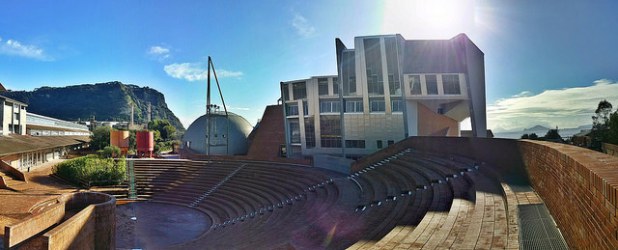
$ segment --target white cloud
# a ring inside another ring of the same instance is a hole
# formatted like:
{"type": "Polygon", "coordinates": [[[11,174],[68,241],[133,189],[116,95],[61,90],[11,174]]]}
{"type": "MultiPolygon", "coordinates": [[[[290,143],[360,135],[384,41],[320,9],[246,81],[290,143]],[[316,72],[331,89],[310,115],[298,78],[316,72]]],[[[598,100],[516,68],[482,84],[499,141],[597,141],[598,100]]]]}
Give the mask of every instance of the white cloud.
{"type": "Polygon", "coordinates": [[[24,44],[20,42],[15,40],[9,39],[4,42],[0,37],[0,54],[10,55],[13,56],[17,56],[39,60],[44,61],[52,61],[53,58],[46,54],[44,50],[36,46],[24,44]]]}
{"type": "Polygon", "coordinates": [[[170,57],[170,49],[165,47],[159,46],[151,46],[147,52],[147,54],[159,60],[163,60],[170,57]]]}
{"type": "MultiPolygon", "coordinates": [[[[164,70],[168,75],[174,78],[187,80],[188,81],[192,81],[207,80],[207,68],[205,64],[199,63],[175,63],[173,64],[165,65],[164,70]]],[[[222,69],[218,69],[220,70],[216,70],[217,77],[222,78],[230,77],[231,78],[239,78],[243,76],[243,72],[237,71],[233,71],[222,69]]]]}
{"type": "Polygon", "coordinates": [[[533,95],[529,92],[525,91],[512,97],[499,100],[487,107],[488,127],[496,131],[515,130],[519,130],[537,125],[542,125],[548,127],[553,127],[558,126],[562,128],[568,128],[577,127],[583,125],[588,125],[592,123],[591,117],[599,102],[605,99],[617,106],[618,102],[618,82],[606,79],[602,79],[593,82],[591,86],[567,88],[558,90],[547,90],[539,94],[533,95]]]}
{"type": "Polygon", "coordinates": [[[311,36],[315,34],[316,29],[309,22],[305,17],[297,13],[296,13],[293,18],[291,22],[292,25],[295,29],[298,35],[299,35],[306,38],[311,36]]]}

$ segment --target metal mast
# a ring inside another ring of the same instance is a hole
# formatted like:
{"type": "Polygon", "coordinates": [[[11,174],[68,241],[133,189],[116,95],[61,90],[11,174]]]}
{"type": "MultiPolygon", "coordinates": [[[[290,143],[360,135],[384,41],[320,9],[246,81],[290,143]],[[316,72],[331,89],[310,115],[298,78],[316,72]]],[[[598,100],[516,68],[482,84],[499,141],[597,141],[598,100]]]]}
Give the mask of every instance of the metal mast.
{"type": "Polygon", "coordinates": [[[210,155],[210,144],[211,146],[210,140],[212,131],[211,130],[212,125],[211,123],[212,113],[211,108],[212,110],[213,105],[211,105],[211,91],[210,93],[211,84],[210,79],[211,69],[214,76],[222,103],[225,112],[225,116],[227,124],[225,137],[226,141],[226,154],[229,154],[229,126],[230,128],[228,113],[217,76],[216,71],[214,65],[210,56],[208,58],[208,63],[207,86],[207,107],[206,114],[207,120],[206,151],[207,155],[210,155]]]}

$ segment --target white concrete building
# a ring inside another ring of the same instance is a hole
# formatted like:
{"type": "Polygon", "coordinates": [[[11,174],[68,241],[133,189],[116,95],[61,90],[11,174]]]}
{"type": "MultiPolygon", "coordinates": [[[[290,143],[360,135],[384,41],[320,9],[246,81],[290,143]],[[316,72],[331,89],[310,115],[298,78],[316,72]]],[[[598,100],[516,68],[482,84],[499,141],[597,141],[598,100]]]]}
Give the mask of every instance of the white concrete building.
{"type": "Polygon", "coordinates": [[[21,102],[2,96],[0,96],[0,136],[5,135],[13,134],[24,135],[26,134],[26,109],[27,105],[21,102]]]}
{"type": "Polygon", "coordinates": [[[338,75],[313,77],[306,79],[281,83],[282,100],[285,106],[284,110],[286,135],[286,145],[288,157],[298,157],[323,154],[336,156],[357,157],[371,153],[409,136],[460,136],[459,123],[469,117],[471,121],[473,136],[486,137],[485,79],[484,74],[484,54],[464,33],[447,40],[406,40],[400,35],[363,36],[354,38],[354,49],[349,49],[337,38],[336,45],[338,75]]]}

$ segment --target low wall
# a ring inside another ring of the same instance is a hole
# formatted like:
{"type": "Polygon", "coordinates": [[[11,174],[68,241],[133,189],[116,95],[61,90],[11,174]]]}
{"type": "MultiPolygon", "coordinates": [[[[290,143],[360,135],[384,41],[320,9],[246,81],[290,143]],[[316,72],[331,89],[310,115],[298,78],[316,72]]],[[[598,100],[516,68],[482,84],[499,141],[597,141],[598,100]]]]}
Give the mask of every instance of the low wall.
{"type": "Polygon", "coordinates": [[[10,174],[15,178],[19,180],[27,182],[27,180],[26,175],[22,172],[18,170],[9,164],[1,160],[0,161],[0,169],[10,174]]]}
{"type": "Polygon", "coordinates": [[[511,180],[528,181],[545,203],[571,249],[618,249],[618,192],[618,158],[583,148],[563,144],[539,141],[500,139],[448,137],[411,137],[376,153],[361,159],[352,166],[357,171],[370,164],[407,148],[442,154],[456,154],[484,161],[512,185],[511,180]]]}
{"type": "Polygon", "coordinates": [[[542,198],[556,222],[569,246],[574,249],[618,249],[618,220],[616,216],[618,204],[618,158],[590,150],[573,146],[555,143],[531,141],[520,141],[519,145],[521,150],[522,158],[525,162],[532,183],[535,190],[542,198]]]}
{"type": "Polygon", "coordinates": [[[611,144],[605,143],[604,143],[603,142],[602,147],[603,152],[609,155],[616,156],[618,156],[618,145],[611,144]]]}
{"type": "Polygon", "coordinates": [[[26,217],[21,222],[14,224],[5,227],[4,244],[4,248],[7,249],[21,243],[39,233],[60,222],[65,214],[65,203],[58,203],[51,206],[45,210],[37,214],[26,217]]]}
{"type": "Polygon", "coordinates": [[[116,201],[113,196],[94,192],[80,192],[62,195],[57,199],[58,203],[35,215],[30,216],[18,223],[5,227],[5,236],[4,240],[5,248],[8,249],[22,243],[27,250],[31,247],[51,249],[115,249],[115,205],[116,201]],[[67,211],[80,211],[63,222],[61,222],[67,211]],[[36,235],[58,223],[61,223],[41,236],[36,235]]]}

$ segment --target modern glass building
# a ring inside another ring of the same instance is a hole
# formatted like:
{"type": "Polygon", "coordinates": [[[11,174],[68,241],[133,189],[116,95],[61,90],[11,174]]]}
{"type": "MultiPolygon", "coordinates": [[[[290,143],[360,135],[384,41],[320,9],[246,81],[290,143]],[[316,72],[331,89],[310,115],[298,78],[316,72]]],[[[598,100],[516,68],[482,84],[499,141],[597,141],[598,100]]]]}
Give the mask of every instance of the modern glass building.
{"type": "Polygon", "coordinates": [[[371,153],[409,136],[460,136],[459,124],[468,117],[471,121],[472,132],[475,137],[486,137],[485,81],[484,74],[484,54],[464,33],[447,40],[406,40],[400,35],[363,36],[354,38],[354,48],[347,48],[339,39],[335,40],[337,57],[338,75],[312,77],[308,79],[282,82],[280,86],[284,108],[287,156],[295,158],[319,154],[350,157],[357,157],[371,153]]]}

